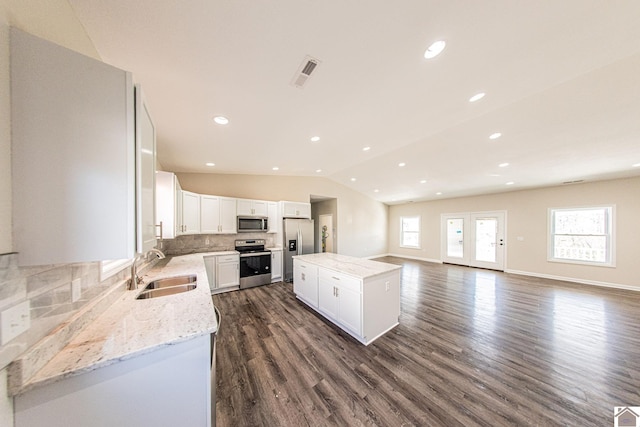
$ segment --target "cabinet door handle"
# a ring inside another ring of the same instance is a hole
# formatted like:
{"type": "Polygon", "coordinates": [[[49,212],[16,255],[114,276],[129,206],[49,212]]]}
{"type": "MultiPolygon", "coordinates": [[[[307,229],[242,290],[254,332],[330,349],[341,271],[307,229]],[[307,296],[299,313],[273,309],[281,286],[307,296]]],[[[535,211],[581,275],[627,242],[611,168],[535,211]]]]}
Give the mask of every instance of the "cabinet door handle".
{"type": "Polygon", "coordinates": [[[339,281],[340,279],[340,278],[333,276],[332,275],[332,279],[339,281]]]}

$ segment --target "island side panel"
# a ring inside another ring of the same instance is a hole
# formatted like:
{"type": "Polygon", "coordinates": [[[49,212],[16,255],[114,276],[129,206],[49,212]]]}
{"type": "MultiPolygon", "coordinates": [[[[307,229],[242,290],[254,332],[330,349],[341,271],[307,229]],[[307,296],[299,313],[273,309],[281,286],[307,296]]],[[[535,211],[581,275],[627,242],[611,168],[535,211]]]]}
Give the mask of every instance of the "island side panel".
{"type": "Polygon", "coordinates": [[[391,272],[365,279],[363,288],[363,337],[366,344],[369,344],[399,324],[400,308],[400,270],[396,270],[391,272]]]}

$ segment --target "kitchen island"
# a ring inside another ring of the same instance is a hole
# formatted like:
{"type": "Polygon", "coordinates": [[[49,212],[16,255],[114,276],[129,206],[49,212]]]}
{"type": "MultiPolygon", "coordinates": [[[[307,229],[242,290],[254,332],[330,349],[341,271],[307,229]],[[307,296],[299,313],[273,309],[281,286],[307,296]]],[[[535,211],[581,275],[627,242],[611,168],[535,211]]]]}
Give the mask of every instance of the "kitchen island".
{"type": "Polygon", "coordinates": [[[217,332],[218,326],[203,260],[203,254],[193,254],[162,260],[143,277],[145,284],[159,278],[193,274],[197,276],[195,289],[182,293],[145,299],[136,299],[145,286],[140,284],[138,290],[124,291],[120,288],[110,291],[118,294],[116,300],[89,324],[83,326],[66,345],[52,357],[46,356],[48,341],[64,339],[53,333],[9,366],[9,388],[15,403],[15,426],[69,426],[210,425],[212,392],[211,383],[211,334],[217,332]]]}
{"type": "Polygon", "coordinates": [[[297,298],[362,343],[366,346],[399,324],[400,308],[400,276],[401,266],[331,253],[307,254],[294,257],[294,272],[293,287],[297,298]]]}

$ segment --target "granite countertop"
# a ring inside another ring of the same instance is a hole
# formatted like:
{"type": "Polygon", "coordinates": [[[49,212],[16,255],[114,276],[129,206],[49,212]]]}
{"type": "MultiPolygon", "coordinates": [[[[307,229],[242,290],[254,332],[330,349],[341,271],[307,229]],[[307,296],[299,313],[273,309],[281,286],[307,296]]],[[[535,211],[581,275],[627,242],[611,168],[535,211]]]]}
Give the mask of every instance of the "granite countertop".
{"type": "Polygon", "coordinates": [[[225,251],[211,252],[194,254],[194,255],[207,256],[215,256],[234,255],[239,254],[239,252],[234,250],[227,250],[229,251],[225,251]]]}
{"type": "Polygon", "coordinates": [[[81,331],[56,355],[33,376],[23,381],[10,377],[10,394],[14,395],[23,393],[34,388],[103,367],[156,350],[165,346],[180,343],[202,335],[213,333],[218,327],[203,260],[203,256],[211,255],[216,253],[199,253],[170,258],[167,262],[161,261],[158,265],[142,276],[145,284],[157,278],[191,274],[197,274],[197,286],[194,290],[178,294],[139,300],[135,297],[143,290],[144,284],[140,284],[137,291],[127,291],[98,317],[81,331]]]}
{"type": "Polygon", "coordinates": [[[332,253],[314,253],[316,254],[299,255],[292,257],[306,262],[360,279],[364,279],[401,269],[402,267],[397,265],[332,253]]]}

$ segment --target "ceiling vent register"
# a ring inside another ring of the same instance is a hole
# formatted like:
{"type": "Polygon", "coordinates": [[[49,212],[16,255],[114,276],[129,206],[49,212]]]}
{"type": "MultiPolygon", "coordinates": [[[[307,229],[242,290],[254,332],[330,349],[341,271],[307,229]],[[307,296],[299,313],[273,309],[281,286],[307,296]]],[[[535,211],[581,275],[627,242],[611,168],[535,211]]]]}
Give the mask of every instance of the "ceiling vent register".
{"type": "Polygon", "coordinates": [[[316,69],[320,65],[321,61],[317,59],[310,56],[306,56],[298,68],[292,80],[291,84],[295,87],[299,88],[303,88],[308,81],[312,74],[316,69]]]}

